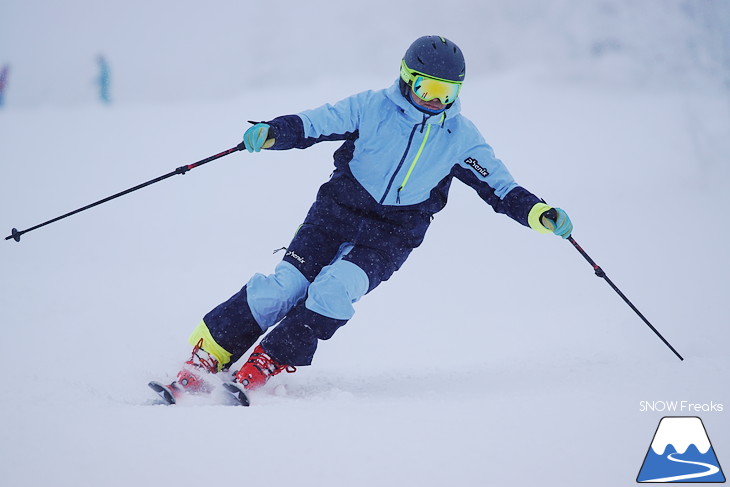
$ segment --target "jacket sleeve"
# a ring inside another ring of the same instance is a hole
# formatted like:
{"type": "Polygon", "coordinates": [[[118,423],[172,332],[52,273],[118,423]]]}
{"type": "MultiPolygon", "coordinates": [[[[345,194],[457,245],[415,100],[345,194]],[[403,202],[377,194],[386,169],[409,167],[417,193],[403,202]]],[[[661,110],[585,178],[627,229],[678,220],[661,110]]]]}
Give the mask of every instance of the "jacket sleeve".
{"type": "Polygon", "coordinates": [[[282,150],[293,148],[303,149],[319,142],[351,139],[357,135],[362,107],[366,106],[373,92],[367,91],[344,99],[332,105],[328,104],[294,115],[287,115],[279,117],[267,122],[271,127],[271,135],[276,140],[271,149],[282,150]]]}
{"type": "Polygon", "coordinates": [[[477,194],[497,212],[508,216],[523,225],[529,227],[528,218],[531,209],[542,200],[529,191],[516,183],[504,164],[494,156],[492,148],[487,143],[483,143],[470,149],[452,169],[452,174],[458,179],[476,190],[477,194]]]}

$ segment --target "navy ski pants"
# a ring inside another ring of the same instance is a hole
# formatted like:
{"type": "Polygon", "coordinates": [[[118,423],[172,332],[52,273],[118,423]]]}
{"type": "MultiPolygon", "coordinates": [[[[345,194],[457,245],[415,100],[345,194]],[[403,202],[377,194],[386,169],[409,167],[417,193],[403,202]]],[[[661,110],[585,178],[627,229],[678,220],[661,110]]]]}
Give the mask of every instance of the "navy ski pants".
{"type": "Polygon", "coordinates": [[[404,262],[412,250],[421,243],[432,216],[418,208],[379,205],[346,170],[338,169],[330,180],[320,188],[317,198],[274,273],[267,276],[256,274],[238,293],[205,315],[204,321],[213,339],[231,354],[231,363],[239,359],[266,330],[271,329],[261,343],[265,351],[281,364],[299,366],[311,364],[319,340],[327,340],[354,315],[352,304],[391,276],[404,262]]]}

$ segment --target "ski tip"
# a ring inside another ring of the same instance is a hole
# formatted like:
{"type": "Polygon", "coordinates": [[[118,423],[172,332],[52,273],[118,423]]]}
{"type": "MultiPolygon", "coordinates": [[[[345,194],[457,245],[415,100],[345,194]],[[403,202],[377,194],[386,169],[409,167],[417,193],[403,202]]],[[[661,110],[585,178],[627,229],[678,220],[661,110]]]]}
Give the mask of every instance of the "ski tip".
{"type": "Polygon", "coordinates": [[[158,394],[163,400],[166,404],[171,405],[175,404],[176,400],[171,389],[169,385],[162,384],[156,381],[152,381],[148,383],[148,386],[158,394]]]}
{"type": "Polygon", "coordinates": [[[247,407],[250,406],[250,402],[246,393],[242,385],[234,382],[223,382],[223,387],[235,400],[237,405],[243,406],[247,407]]]}

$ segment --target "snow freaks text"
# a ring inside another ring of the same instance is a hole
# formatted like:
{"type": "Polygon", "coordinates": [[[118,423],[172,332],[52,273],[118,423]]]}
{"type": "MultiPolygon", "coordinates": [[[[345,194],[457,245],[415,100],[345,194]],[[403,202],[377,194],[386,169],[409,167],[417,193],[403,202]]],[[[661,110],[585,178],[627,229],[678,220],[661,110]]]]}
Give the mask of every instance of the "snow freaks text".
{"type": "Polygon", "coordinates": [[[708,403],[698,403],[684,400],[678,401],[666,401],[662,400],[656,401],[645,401],[643,400],[639,402],[639,412],[659,412],[682,413],[718,412],[723,412],[724,408],[724,404],[711,401],[708,403]]]}

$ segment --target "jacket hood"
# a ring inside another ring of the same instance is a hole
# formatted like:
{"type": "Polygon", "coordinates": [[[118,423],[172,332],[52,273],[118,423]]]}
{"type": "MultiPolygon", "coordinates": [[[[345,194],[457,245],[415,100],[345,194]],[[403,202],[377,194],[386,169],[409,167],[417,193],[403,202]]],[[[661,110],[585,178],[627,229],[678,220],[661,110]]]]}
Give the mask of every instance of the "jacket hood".
{"type": "Polygon", "coordinates": [[[400,79],[397,79],[392,85],[385,90],[386,96],[401,109],[405,116],[415,123],[440,124],[444,121],[459,114],[461,106],[460,98],[458,98],[452,103],[450,107],[439,113],[431,115],[425,113],[419,110],[408,100],[402,95],[400,87],[400,79]],[[445,114],[445,118],[441,117],[445,114]]]}

